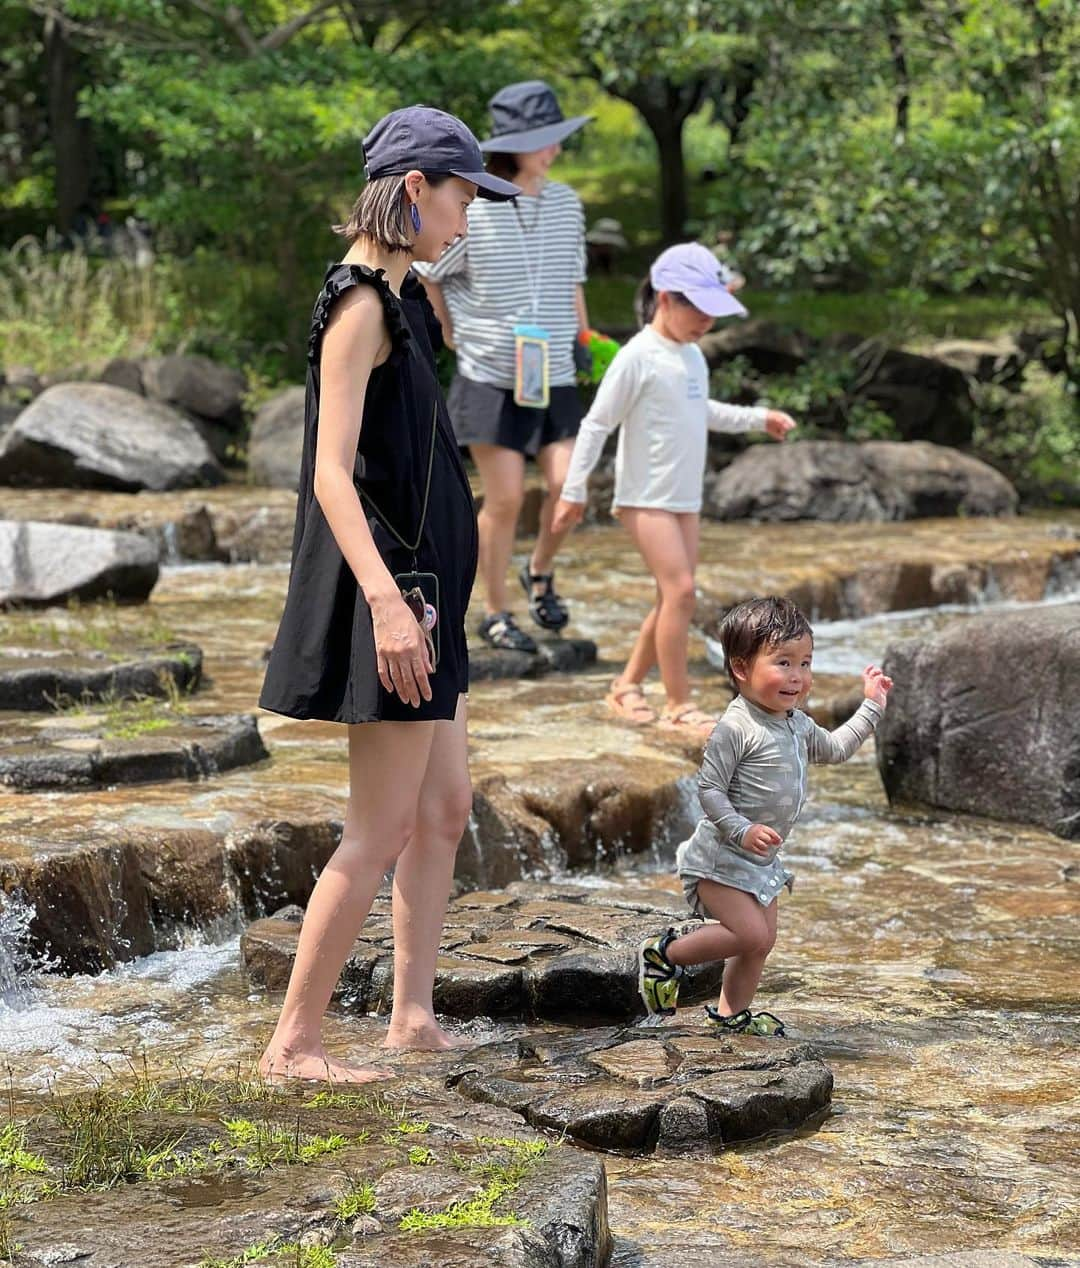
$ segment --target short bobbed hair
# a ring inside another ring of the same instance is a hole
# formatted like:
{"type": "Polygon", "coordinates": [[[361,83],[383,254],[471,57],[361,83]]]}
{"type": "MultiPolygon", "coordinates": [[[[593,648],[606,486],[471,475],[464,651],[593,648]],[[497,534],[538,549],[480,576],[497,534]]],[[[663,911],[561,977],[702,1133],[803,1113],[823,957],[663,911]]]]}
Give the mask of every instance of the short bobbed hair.
{"type": "MultiPolygon", "coordinates": [[[[366,237],[379,247],[392,253],[412,252],[415,236],[413,232],[402,175],[392,175],[371,180],[364,188],[354,204],[348,219],[343,224],[333,225],[333,231],[347,239],[350,244],[360,237],[366,237]]],[[[437,188],[450,178],[450,174],[425,174],[425,178],[432,187],[437,188]]]]}

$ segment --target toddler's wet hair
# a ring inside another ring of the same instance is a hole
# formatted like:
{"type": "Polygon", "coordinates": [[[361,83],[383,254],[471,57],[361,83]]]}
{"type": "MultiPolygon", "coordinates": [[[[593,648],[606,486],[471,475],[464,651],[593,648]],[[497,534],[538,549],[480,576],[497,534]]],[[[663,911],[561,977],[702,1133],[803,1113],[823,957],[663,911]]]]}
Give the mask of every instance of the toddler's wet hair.
{"type": "Polygon", "coordinates": [[[767,648],[808,636],[813,639],[812,628],[801,610],[788,599],[776,596],[766,596],[739,604],[728,612],[721,625],[720,640],[724,652],[726,673],[733,688],[738,692],[739,686],[732,670],[733,659],[748,664],[762,648],[767,648]]]}

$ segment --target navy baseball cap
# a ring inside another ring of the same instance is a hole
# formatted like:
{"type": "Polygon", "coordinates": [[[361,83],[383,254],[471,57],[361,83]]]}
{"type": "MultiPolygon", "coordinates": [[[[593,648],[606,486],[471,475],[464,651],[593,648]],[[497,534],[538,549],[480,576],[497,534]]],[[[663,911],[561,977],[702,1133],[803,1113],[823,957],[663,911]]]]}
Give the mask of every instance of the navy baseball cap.
{"type": "Polygon", "coordinates": [[[452,174],[477,185],[479,196],[495,200],[509,200],[521,193],[520,186],[486,173],[478,141],[468,127],[455,116],[429,106],[415,105],[391,112],[377,122],[362,143],[366,179],[373,180],[417,170],[429,175],[452,174]]]}

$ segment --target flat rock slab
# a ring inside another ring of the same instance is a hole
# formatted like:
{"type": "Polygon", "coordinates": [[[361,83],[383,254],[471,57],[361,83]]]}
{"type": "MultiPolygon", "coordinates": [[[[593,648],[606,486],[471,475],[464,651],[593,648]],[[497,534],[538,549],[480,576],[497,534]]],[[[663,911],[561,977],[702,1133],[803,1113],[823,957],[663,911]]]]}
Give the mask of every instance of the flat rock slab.
{"type": "Polygon", "coordinates": [[[129,738],[107,736],[92,716],[77,716],[43,722],[33,739],[16,739],[0,745],[0,784],[22,791],[47,789],[61,791],[180,779],[195,780],[263,760],[269,757],[253,715],[238,715],[180,718],[169,722],[166,727],[129,738]]]}
{"type": "MultiPolygon", "coordinates": [[[[273,1267],[300,1261],[294,1254],[274,1256],[270,1245],[333,1246],[337,1268],[602,1268],[610,1254],[605,1172],[600,1159],[563,1144],[545,1141],[504,1109],[463,1103],[438,1078],[379,1083],[376,1096],[363,1089],[324,1089],[324,1104],[312,1106],[317,1087],[252,1104],[211,1102],[206,1110],[139,1114],[132,1127],[139,1141],[164,1143],[179,1161],[201,1152],[187,1174],[127,1184],[89,1195],[45,1197],[13,1211],[12,1232],[23,1248],[16,1262],[22,1268],[71,1263],[97,1268],[191,1268],[204,1261],[273,1267]],[[339,1138],[339,1147],[305,1164],[252,1165],[251,1151],[237,1147],[222,1123],[239,1118],[300,1140],[339,1138]],[[507,1228],[461,1218],[460,1207],[483,1197],[494,1169],[517,1165],[517,1182],[490,1204],[491,1215],[512,1222],[507,1228]],[[369,1211],[342,1215],[338,1202],[368,1185],[369,1211]],[[437,1218],[457,1210],[459,1215],[440,1228],[437,1218]],[[426,1216],[432,1226],[413,1229],[426,1216]]],[[[58,1175],[63,1163],[62,1132],[38,1142],[39,1117],[27,1129],[58,1175]]]]}
{"type": "Polygon", "coordinates": [[[99,650],[49,652],[40,648],[0,646],[0,710],[51,711],[62,701],[80,702],[165,696],[174,688],[182,694],[193,692],[202,680],[202,649],[191,643],[176,643],[163,648],[144,649],[119,661],[99,650]]]}
{"type": "Polygon", "coordinates": [[[705,1027],[663,1026],[631,1028],[602,1034],[586,1031],[545,1041],[535,1038],[519,1040],[513,1059],[493,1068],[491,1060],[466,1060],[450,1077],[451,1085],[470,1099],[511,1108],[533,1126],[560,1132],[585,1145],[628,1152],[696,1153],[798,1127],[830,1105],[833,1076],[808,1045],[751,1037],[715,1035],[705,1027]]]}
{"type": "MultiPolygon", "coordinates": [[[[456,1018],[489,1017],[572,1018],[593,1023],[637,1017],[645,1012],[637,993],[637,947],[643,939],[689,919],[686,910],[663,892],[635,888],[600,893],[587,887],[520,882],[502,890],[466,894],[450,902],[436,973],[434,1000],[437,1012],[456,1018]]],[[[379,898],[344,968],[336,993],[342,1007],[359,1012],[389,1010],[392,1003],[393,957],[389,899],[379,898]]],[[[299,933],[297,922],[269,918],[253,922],[241,940],[242,959],[252,981],[271,990],[283,990],[288,982],[299,933]]],[[[695,970],[684,982],[681,998],[688,1002],[707,998],[719,992],[721,965],[695,970]]]]}
{"type": "Polygon", "coordinates": [[[488,680],[534,678],[552,672],[571,672],[593,666],[597,659],[597,644],[591,640],[572,638],[538,640],[538,651],[533,653],[495,649],[482,646],[470,648],[469,661],[470,680],[488,680]]]}

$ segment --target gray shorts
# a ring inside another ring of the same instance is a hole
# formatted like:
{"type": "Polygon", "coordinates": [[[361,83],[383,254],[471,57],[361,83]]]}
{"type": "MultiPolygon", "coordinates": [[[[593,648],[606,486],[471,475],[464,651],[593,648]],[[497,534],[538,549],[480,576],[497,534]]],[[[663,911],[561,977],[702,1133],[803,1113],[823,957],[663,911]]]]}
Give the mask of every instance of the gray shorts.
{"type": "Polygon", "coordinates": [[[708,916],[698,894],[698,881],[704,878],[742,891],[754,896],[764,908],[770,906],[785,888],[791,893],[795,877],[781,862],[776,852],[771,858],[761,859],[719,840],[715,831],[707,820],[702,820],[691,838],[678,846],[676,864],[687,903],[693,913],[702,917],[708,916]]]}

